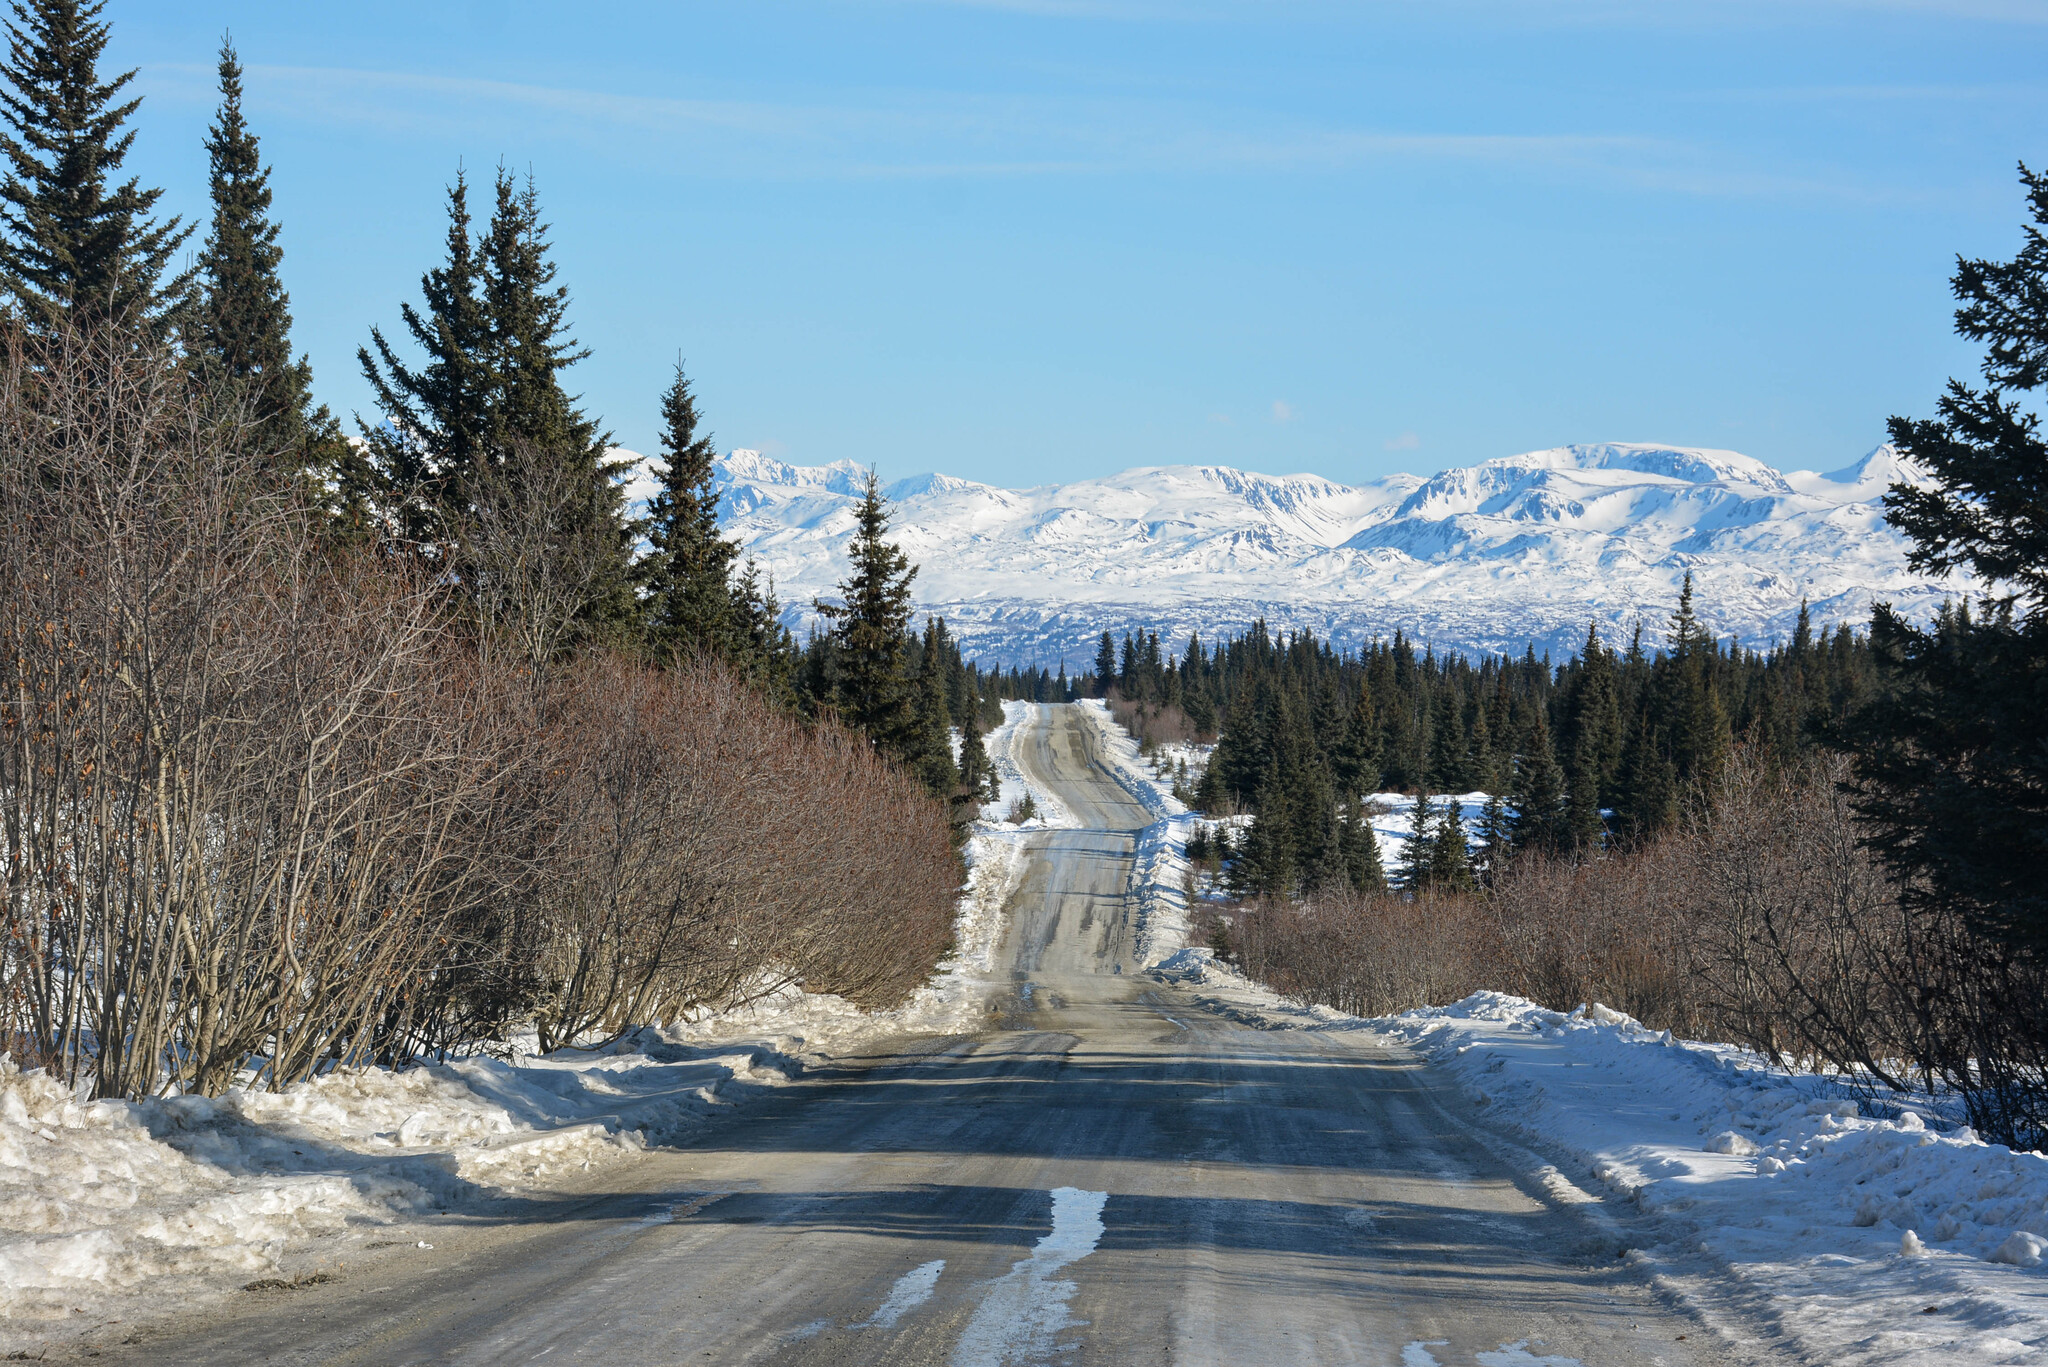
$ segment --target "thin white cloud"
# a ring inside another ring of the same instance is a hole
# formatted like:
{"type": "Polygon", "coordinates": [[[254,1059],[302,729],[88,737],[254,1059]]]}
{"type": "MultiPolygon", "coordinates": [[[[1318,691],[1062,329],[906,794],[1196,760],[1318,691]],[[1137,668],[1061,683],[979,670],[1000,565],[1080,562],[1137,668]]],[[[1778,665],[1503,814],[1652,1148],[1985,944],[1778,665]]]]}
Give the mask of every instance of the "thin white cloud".
{"type": "Polygon", "coordinates": [[[1383,442],[1383,449],[1389,451],[1407,451],[1419,449],[1422,443],[1418,435],[1409,429],[1383,442]]]}
{"type": "MultiPolygon", "coordinates": [[[[246,72],[251,102],[271,117],[461,143],[492,137],[529,155],[536,138],[565,139],[601,157],[629,148],[637,167],[670,165],[691,174],[739,179],[912,179],[1029,177],[1154,173],[1205,175],[1236,172],[1331,174],[1391,161],[1456,162],[1565,181],[1618,183],[1695,197],[1827,199],[1886,204],[1915,198],[1912,187],[1863,184],[1835,171],[1758,166],[1731,151],[1669,139],[1595,132],[1441,132],[1330,126],[1169,99],[889,91],[835,92],[814,102],[637,95],[432,73],[312,67],[256,66],[246,72]]],[[[148,94],[211,105],[211,68],[165,65],[144,70],[148,94]]]]}
{"type": "Polygon", "coordinates": [[[1275,399],[1270,407],[1274,422],[1284,424],[1294,420],[1295,414],[1292,406],[1285,400],[1275,399]]]}

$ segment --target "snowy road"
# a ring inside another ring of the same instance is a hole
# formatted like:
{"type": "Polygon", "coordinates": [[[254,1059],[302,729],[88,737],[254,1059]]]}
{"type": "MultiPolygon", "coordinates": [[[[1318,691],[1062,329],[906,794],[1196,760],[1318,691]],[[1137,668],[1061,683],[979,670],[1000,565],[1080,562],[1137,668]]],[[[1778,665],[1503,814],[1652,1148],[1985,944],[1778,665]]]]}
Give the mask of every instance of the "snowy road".
{"type": "Polygon", "coordinates": [[[333,1284],[262,1298],[104,1353],[99,1362],[376,1364],[645,1363],[880,1364],[1013,1367],[1037,1363],[1548,1367],[1727,1362],[1699,1323],[1663,1308],[1617,1264],[1617,1235],[1600,1233],[1472,1127],[1460,1105],[1408,1055],[1309,1035],[1243,1029],[1136,971],[1131,830],[1152,820],[1094,753],[1094,732],[1066,709],[1042,709],[1016,748],[1017,760],[1086,827],[1040,833],[1003,948],[1016,990],[978,1036],[902,1041],[772,1094],[691,1146],[612,1170],[585,1196],[533,1202],[513,1219],[450,1220],[430,1250],[388,1249],[333,1284]]]}

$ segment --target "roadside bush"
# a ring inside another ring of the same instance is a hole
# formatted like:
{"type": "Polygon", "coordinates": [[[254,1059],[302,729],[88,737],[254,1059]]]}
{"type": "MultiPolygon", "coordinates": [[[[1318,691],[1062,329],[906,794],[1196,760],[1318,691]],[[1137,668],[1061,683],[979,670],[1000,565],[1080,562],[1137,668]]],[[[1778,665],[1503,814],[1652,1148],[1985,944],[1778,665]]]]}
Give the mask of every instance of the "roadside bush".
{"type": "Polygon", "coordinates": [[[619,655],[551,656],[588,594],[581,579],[498,577],[503,590],[483,617],[430,548],[336,546],[301,489],[245,445],[248,429],[168,358],[115,331],[36,342],[0,336],[0,862],[7,894],[0,936],[0,1047],[102,1097],[139,1097],[172,1088],[215,1094],[248,1072],[277,1087],[338,1063],[404,1060],[497,1039],[531,1022],[550,1045],[797,982],[875,1007],[902,1001],[945,953],[959,874],[943,807],[842,728],[801,724],[715,663],[664,672],[619,655]],[[500,618],[521,628],[507,645],[490,635],[500,618]]]}

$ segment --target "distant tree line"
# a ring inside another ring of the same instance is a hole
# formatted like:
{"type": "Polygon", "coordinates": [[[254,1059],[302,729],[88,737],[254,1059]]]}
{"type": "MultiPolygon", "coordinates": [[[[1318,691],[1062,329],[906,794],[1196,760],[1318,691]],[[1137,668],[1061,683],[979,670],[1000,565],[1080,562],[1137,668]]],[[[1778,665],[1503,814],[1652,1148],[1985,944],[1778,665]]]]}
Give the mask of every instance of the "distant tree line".
{"type": "Polygon", "coordinates": [[[1740,738],[1778,765],[1795,764],[1813,750],[1816,726],[1845,718],[1869,692],[1876,668],[1868,638],[1844,626],[1816,633],[1803,606],[1792,640],[1763,650],[1715,641],[1700,625],[1688,576],[1664,646],[1650,650],[1639,627],[1625,650],[1613,649],[1590,627],[1582,651],[1559,667],[1534,655],[1471,658],[1416,649],[1402,634],[1351,653],[1304,633],[1275,637],[1261,624],[1212,648],[1192,637],[1178,658],[1163,655],[1156,632],[1127,638],[1119,652],[1106,632],[1092,686],[1136,706],[1141,716],[1216,735],[1216,748],[1194,797],[1206,811],[1253,813],[1251,834],[1234,865],[1241,890],[1262,895],[1309,893],[1342,883],[1365,892],[1379,877],[1363,802],[1376,791],[1417,793],[1424,842],[1411,848],[1412,878],[1461,882],[1473,876],[1455,806],[1427,803],[1429,794],[1492,793],[1480,837],[1484,850],[1574,851],[1651,838],[1673,827],[1687,792],[1715,782],[1740,738]]]}

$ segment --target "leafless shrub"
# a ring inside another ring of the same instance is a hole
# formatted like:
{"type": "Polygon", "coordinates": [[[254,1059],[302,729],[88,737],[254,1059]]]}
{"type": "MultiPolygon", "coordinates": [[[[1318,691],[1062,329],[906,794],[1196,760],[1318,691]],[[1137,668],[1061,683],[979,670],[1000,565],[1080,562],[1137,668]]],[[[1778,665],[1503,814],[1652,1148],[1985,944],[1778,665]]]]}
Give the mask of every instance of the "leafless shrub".
{"type": "Polygon", "coordinates": [[[450,567],[466,587],[483,626],[482,642],[502,644],[514,660],[535,672],[561,658],[582,632],[585,614],[612,588],[620,550],[592,532],[605,525],[604,486],[580,468],[581,452],[562,453],[525,440],[513,442],[495,461],[484,463],[468,483],[469,509],[455,528],[459,540],[450,567]]]}
{"type": "Polygon", "coordinates": [[[89,1072],[100,1096],[139,1095],[170,1085],[216,1092],[254,1055],[277,1082],[366,1047],[376,1021],[424,963],[418,948],[470,892],[474,845],[450,837],[487,797],[495,764],[435,665],[445,630],[428,589],[383,566],[317,552],[305,510],[214,424],[165,360],[104,340],[67,337],[30,356],[15,339],[0,397],[0,496],[10,512],[0,533],[0,685],[0,794],[8,886],[4,999],[17,1046],[74,1081],[89,1072]]]}
{"type": "Polygon", "coordinates": [[[6,899],[0,937],[0,1046],[108,1097],[222,1089],[248,1069],[277,1087],[339,1062],[406,1059],[471,1043],[532,1018],[552,1043],[795,981],[876,1006],[902,1000],[946,950],[958,873],[942,807],[838,727],[806,728],[715,665],[667,673],[598,653],[566,667],[555,659],[599,572],[527,564],[534,502],[479,512],[477,541],[494,555],[487,607],[433,558],[340,550],[322,541],[303,494],[238,445],[245,426],[215,420],[177,367],[118,338],[61,337],[30,353],[17,335],[0,342],[0,816],[6,899]]]}
{"type": "Polygon", "coordinates": [[[1502,979],[1509,990],[1562,1010],[1582,1002],[1602,1002],[1644,1020],[1683,1027],[1694,1025],[1686,945],[1686,917],[1693,892],[1667,846],[1629,856],[1574,860],[1530,851],[1514,857],[1497,877],[1490,901],[1505,954],[1502,979]]]}
{"type": "Polygon", "coordinates": [[[518,939],[533,947],[534,1015],[546,1046],[780,988],[792,981],[874,1006],[895,1004],[926,978],[949,944],[952,907],[960,881],[942,807],[836,725],[805,728],[720,664],[703,661],[664,673],[616,657],[592,656],[566,675],[534,802],[546,837],[524,899],[518,939]]]}
{"type": "Polygon", "coordinates": [[[1778,771],[1741,752],[1672,836],[1631,852],[1577,859],[1528,851],[1510,860],[1486,895],[1325,899],[1309,905],[1252,904],[1233,917],[1227,938],[1248,972],[1290,995],[1367,1015],[1450,1000],[1482,987],[1516,993],[1561,1010],[1595,1000],[1679,1033],[1742,1043],[1776,1059],[1829,1065],[1881,1082],[1904,1083],[1908,1069],[1968,1081],[1968,1060],[1944,1074],[1924,1063],[1946,1038],[1961,1037],[1972,1002],[1998,998],[1992,989],[1972,996],[1971,985],[1991,973],[1952,926],[1911,918],[1861,840],[1841,761],[1822,756],[1800,770],[1778,771]]]}
{"type": "Polygon", "coordinates": [[[1499,986],[1500,947],[1493,918],[1480,900],[1470,895],[1429,893],[1418,897],[1342,893],[1301,904],[1267,900],[1247,904],[1234,915],[1226,936],[1244,972],[1298,1001],[1321,1003],[1352,1014],[1378,1016],[1463,997],[1478,989],[1499,986]]]}
{"type": "Polygon", "coordinates": [[[1127,699],[1113,690],[1105,701],[1118,724],[1139,741],[1141,749],[1148,751],[1162,743],[1194,743],[1200,739],[1197,729],[1177,703],[1149,703],[1127,699]]]}
{"type": "Polygon", "coordinates": [[[1713,1022],[1720,1034],[1776,1057],[1792,1054],[1892,1079],[1912,1053],[1913,983],[1924,979],[1909,961],[1914,938],[1893,886],[1859,839],[1861,833],[1847,794],[1848,765],[1838,757],[1821,757],[1797,772],[1771,772],[1750,754],[1737,754],[1710,803],[1696,808],[1666,859],[1682,871],[1694,895],[1688,940],[1699,1014],[1713,1022]]]}

